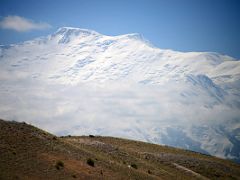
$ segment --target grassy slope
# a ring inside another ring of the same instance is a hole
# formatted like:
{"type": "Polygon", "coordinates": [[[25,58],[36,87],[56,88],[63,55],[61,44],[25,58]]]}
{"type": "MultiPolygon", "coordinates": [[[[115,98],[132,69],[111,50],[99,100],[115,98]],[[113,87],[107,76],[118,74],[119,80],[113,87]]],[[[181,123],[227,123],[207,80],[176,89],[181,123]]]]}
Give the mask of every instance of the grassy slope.
{"type": "Polygon", "coordinates": [[[57,137],[32,126],[23,123],[11,122],[0,120],[0,179],[79,179],[198,179],[204,179],[208,178],[213,179],[240,179],[240,166],[229,161],[188,151],[178,149],[169,147],[134,141],[109,137],[57,137]],[[58,169],[55,166],[57,161],[62,161],[65,166],[58,169]],[[94,161],[94,167],[90,166],[86,163],[89,157],[94,161]],[[134,164],[138,167],[136,168],[128,167],[134,164]]]}

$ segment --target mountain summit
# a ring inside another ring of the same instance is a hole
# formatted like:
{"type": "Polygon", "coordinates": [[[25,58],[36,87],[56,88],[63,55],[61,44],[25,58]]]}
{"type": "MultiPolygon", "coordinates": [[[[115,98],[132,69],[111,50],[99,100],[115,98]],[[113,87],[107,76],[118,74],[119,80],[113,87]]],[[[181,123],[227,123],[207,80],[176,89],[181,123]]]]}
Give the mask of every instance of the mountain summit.
{"type": "Polygon", "coordinates": [[[115,36],[106,36],[91,30],[67,27],[59,28],[55,33],[48,36],[8,46],[0,46],[0,117],[7,119],[26,119],[26,121],[59,135],[73,134],[80,135],[87,133],[123,137],[179,147],[238,161],[240,160],[240,61],[228,56],[212,52],[179,52],[171,50],[160,49],[152,45],[139,34],[130,34],[115,36]]]}
{"type": "Polygon", "coordinates": [[[61,27],[63,28],[59,28],[52,36],[53,38],[57,38],[60,37],[59,43],[64,43],[62,44],[70,42],[71,38],[81,37],[92,36],[100,36],[100,34],[94,31],[86,29],[75,28],[71,27],[61,27]]]}

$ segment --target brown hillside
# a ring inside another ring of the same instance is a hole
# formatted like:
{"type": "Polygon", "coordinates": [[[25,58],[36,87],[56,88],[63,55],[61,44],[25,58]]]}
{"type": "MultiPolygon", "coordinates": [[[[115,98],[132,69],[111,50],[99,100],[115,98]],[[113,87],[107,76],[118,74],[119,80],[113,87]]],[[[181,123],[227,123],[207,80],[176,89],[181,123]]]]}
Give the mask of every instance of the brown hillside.
{"type": "Polygon", "coordinates": [[[33,180],[38,179],[128,179],[240,179],[240,166],[230,161],[221,159],[184,150],[135,141],[109,137],[57,137],[37,128],[25,123],[12,122],[8,121],[0,120],[0,179],[29,179],[33,180]]]}

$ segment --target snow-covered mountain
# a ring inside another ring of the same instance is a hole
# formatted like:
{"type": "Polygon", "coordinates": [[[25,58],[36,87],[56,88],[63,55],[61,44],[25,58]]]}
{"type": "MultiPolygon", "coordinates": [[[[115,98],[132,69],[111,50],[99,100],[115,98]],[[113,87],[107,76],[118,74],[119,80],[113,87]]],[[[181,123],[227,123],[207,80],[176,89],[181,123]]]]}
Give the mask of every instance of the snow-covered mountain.
{"type": "Polygon", "coordinates": [[[21,120],[23,119],[57,134],[94,134],[118,136],[175,146],[236,160],[240,161],[240,61],[225,55],[207,52],[190,52],[186,53],[159,49],[153,46],[139,34],[131,34],[116,36],[106,36],[91,30],[63,27],[58,30],[54,34],[18,44],[0,47],[0,117],[8,119],[21,120]]]}

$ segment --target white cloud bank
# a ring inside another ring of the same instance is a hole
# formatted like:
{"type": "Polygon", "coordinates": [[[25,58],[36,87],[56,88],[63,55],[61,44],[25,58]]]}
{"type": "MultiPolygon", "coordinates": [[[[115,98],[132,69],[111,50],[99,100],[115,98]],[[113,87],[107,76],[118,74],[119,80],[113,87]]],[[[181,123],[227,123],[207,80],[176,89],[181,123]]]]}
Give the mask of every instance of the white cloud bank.
{"type": "Polygon", "coordinates": [[[6,16],[8,17],[4,17],[0,23],[0,28],[5,29],[9,29],[14,30],[20,32],[24,32],[34,30],[40,30],[47,29],[51,27],[52,26],[47,23],[41,22],[38,23],[26,18],[18,16],[6,16]]]}

